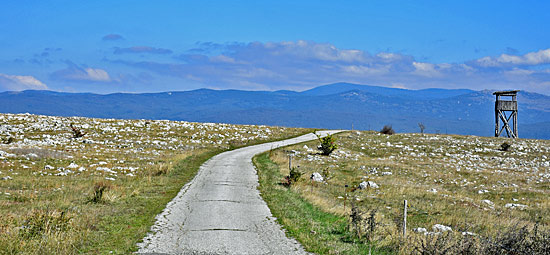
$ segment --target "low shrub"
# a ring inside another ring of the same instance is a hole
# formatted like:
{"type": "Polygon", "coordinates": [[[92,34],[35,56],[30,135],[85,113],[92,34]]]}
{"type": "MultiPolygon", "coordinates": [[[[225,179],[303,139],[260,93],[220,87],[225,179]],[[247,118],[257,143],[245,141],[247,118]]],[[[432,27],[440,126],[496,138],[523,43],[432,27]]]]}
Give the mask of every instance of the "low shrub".
{"type": "Polygon", "coordinates": [[[83,132],[78,128],[73,125],[73,122],[72,124],[71,122],[70,127],[73,133],[73,138],[79,138],[84,136],[86,134],[83,132]]]}
{"type": "Polygon", "coordinates": [[[325,180],[328,180],[332,178],[332,174],[329,169],[328,167],[324,168],[322,171],[322,175],[325,180]]]}
{"type": "Polygon", "coordinates": [[[511,145],[509,143],[505,142],[501,144],[500,149],[502,151],[509,151],[511,149],[511,145]]]}
{"type": "Polygon", "coordinates": [[[2,140],[4,144],[10,144],[14,142],[15,142],[15,138],[10,136],[4,139],[4,137],[2,140]]]}
{"type": "Polygon", "coordinates": [[[285,177],[287,186],[290,186],[295,183],[298,182],[303,174],[300,170],[299,172],[299,167],[292,167],[288,176],[285,177]]]}
{"type": "Polygon", "coordinates": [[[98,203],[103,201],[103,196],[106,191],[110,189],[111,185],[109,183],[102,181],[95,183],[93,190],[93,195],[89,202],[94,203],[98,203]]]}
{"type": "Polygon", "coordinates": [[[160,163],[159,165],[158,163],[156,170],[153,170],[153,176],[169,175],[167,174],[169,174],[171,170],[171,166],[168,164],[164,163],[160,163]]]}
{"type": "Polygon", "coordinates": [[[376,227],[378,223],[375,218],[376,214],[376,210],[369,211],[365,211],[359,208],[356,204],[352,202],[351,206],[350,221],[349,227],[354,234],[360,239],[365,237],[370,243],[373,239],[376,227]]]}
{"type": "Polygon", "coordinates": [[[439,233],[431,235],[427,235],[415,245],[413,253],[416,254],[477,254],[496,255],[507,254],[528,254],[532,255],[545,254],[549,254],[550,248],[550,229],[544,229],[543,231],[537,223],[534,227],[522,226],[523,227],[515,226],[508,229],[493,237],[486,237],[475,235],[466,235],[449,231],[444,233],[439,233]]]}
{"type": "Polygon", "coordinates": [[[66,211],[46,210],[33,210],[29,216],[27,216],[19,232],[20,236],[27,239],[38,237],[40,237],[45,234],[50,234],[62,231],[66,231],[70,226],[71,217],[67,216],[66,211]]]}
{"type": "Polygon", "coordinates": [[[392,127],[391,125],[386,125],[381,129],[380,133],[390,135],[392,135],[396,133],[392,127]]]}
{"type": "Polygon", "coordinates": [[[333,136],[329,134],[324,137],[320,137],[322,136],[316,134],[317,137],[320,142],[320,147],[319,145],[318,149],[321,150],[321,154],[324,155],[328,156],[329,155],[335,150],[338,148],[336,144],[336,138],[333,136]]]}

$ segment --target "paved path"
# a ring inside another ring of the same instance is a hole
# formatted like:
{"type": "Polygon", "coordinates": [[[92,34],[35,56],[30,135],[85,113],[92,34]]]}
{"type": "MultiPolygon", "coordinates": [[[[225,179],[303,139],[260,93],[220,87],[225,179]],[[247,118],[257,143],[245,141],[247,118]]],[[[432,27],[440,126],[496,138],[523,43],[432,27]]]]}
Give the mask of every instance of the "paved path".
{"type": "MultiPolygon", "coordinates": [[[[312,133],[299,137],[278,142],[256,145],[222,153],[215,156],[202,165],[196,177],[181,189],[177,196],[170,202],[162,213],[157,216],[157,220],[151,231],[139,246],[138,253],[145,254],[306,254],[298,242],[285,236],[284,232],[276,222],[265,202],[261,198],[258,189],[258,178],[251,159],[254,155],[274,148],[316,139],[312,133]]],[[[320,131],[319,134],[335,133],[340,131],[320,131]]]]}

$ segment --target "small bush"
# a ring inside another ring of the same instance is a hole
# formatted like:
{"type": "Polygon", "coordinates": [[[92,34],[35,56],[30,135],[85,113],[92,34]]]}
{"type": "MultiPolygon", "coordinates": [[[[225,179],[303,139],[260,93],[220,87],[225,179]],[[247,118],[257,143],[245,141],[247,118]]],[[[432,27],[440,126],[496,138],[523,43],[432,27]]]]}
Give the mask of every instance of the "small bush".
{"type": "Polygon", "coordinates": [[[451,231],[445,232],[439,232],[429,235],[425,235],[415,247],[413,253],[414,254],[430,255],[463,254],[479,254],[480,248],[477,244],[479,244],[479,240],[474,237],[470,237],[462,236],[458,233],[455,233],[451,231]]]}
{"type": "Polygon", "coordinates": [[[506,142],[502,143],[500,147],[501,147],[500,150],[503,151],[509,151],[511,149],[511,145],[506,142]]]}
{"type": "Polygon", "coordinates": [[[537,224],[532,228],[525,226],[521,227],[515,226],[495,237],[484,240],[483,250],[480,252],[483,254],[492,254],[496,255],[505,254],[530,254],[534,255],[541,254],[550,254],[550,230],[541,230],[539,225],[537,224]]]}
{"type": "Polygon", "coordinates": [[[391,135],[395,134],[395,132],[392,127],[391,125],[385,125],[380,132],[380,133],[384,134],[391,135]]]}
{"type": "Polygon", "coordinates": [[[169,174],[171,170],[171,166],[169,164],[163,163],[161,163],[157,165],[157,169],[155,171],[154,169],[153,175],[156,176],[167,175],[169,174]]]}
{"type": "Polygon", "coordinates": [[[373,240],[374,234],[378,223],[375,218],[377,212],[375,210],[369,211],[371,212],[361,210],[356,204],[352,202],[351,206],[350,221],[349,227],[354,234],[360,239],[366,237],[369,242],[373,240]]]}
{"type": "Polygon", "coordinates": [[[320,137],[322,136],[316,134],[317,137],[320,142],[320,146],[317,148],[320,150],[322,155],[326,155],[326,156],[330,155],[333,151],[337,149],[336,140],[337,139],[333,136],[329,134],[324,137],[320,137]]]}
{"type": "Polygon", "coordinates": [[[2,139],[4,144],[10,144],[14,142],[15,142],[15,138],[10,136],[8,138],[4,139],[2,139]]]}
{"type": "Polygon", "coordinates": [[[70,125],[70,126],[72,130],[73,134],[73,138],[79,138],[84,136],[86,134],[84,133],[80,130],[81,129],[75,127],[75,125],[74,127],[72,122],[70,125]]]}
{"type": "Polygon", "coordinates": [[[102,201],[103,201],[103,196],[106,191],[110,189],[110,184],[106,182],[102,181],[100,181],[94,185],[93,191],[93,195],[89,202],[94,203],[98,203],[102,201]]]}
{"type": "Polygon", "coordinates": [[[287,183],[285,184],[288,186],[290,186],[295,183],[298,182],[303,174],[300,170],[299,172],[299,167],[292,167],[288,176],[285,177],[287,183]]]}
{"type": "Polygon", "coordinates": [[[545,254],[549,254],[550,248],[550,230],[541,230],[538,224],[533,227],[524,226],[522,227],[515,226],[504,231],[494,237],[489,237],[466,235],[461,235],[460,233],[448,232],[425,236],[414,248],[413,254],[483,254],[490,255],[513,254],[528,254],[532,255],[545,254]]]}
{"type": "Polygon", "coordinates": [[[328,166],[326,169],[325,167],[322,171],[322,175],[325,180],[328,180],[332,178],[332,174],[329,169],[328,166]]]}
{"type": "Polygon", "coordinates": [[[24,238],[30,239],[31,238],[39,237],[45,234],[51,234],[57,232],[64,231],[68,229],[70,225],[71,217],[67,216],[67,212],[63,211],[37,210],[33,210],[31,214],[26,218],[23,225],[20,230],[19,234],[24,238]]]}

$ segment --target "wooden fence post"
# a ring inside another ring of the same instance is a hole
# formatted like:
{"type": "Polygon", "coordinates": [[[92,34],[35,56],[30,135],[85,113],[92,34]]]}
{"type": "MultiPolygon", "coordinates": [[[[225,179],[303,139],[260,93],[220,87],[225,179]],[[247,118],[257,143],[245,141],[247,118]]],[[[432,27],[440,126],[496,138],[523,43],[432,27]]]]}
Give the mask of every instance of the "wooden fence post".
{"type": "Polygon", "coordinates": [[[289,170],[293,169],[292,168],[292,155],[290,155],[288,156],[289,160],[289,170]]]}
{"type": "Polygon", "coordinates": [[[407,200],[404,200],[404,206],[403,223],[403,237],[406,238],[407,224],[407,200]]]}

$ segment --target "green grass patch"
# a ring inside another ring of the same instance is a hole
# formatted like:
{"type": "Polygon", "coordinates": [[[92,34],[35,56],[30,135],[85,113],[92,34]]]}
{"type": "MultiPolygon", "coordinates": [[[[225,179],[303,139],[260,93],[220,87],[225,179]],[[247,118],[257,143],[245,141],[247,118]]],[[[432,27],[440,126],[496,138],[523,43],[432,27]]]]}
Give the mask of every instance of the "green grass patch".
{"type": "MultiPolygon", "coordinates": [[[[187,157],[176,164],[165,179],[144,187],[140,194],[129,198],[119,202],[110,208],[110,212],[101,218],[99,225],[99,231],[95,231],[89,243],[82,252],[89,253],[102,253],[125,254],[131,253],[137,251],[135,244],[141,241],[155,221],[155,216],[162,212],[168,202],[172,200],[177,194],[183,185],[189,182],[196,174],[203,163],[213,156],[221,152],[220,150],[215,150],[187,157]]],[[[102,207],[101,203],[98,207],[102,207]]]]}
{"type": "Polygon", "coordinates": [[[136,244],[144,238],[158,215],[179,190],[195,176],[201,164],[211,157],[221,152],[245,146],[285,139],[312,132],[308,129],[243,125],[183,122],[159,120],[132,120],[98,119],[74,117],[54,117],[35,115],[0,114],[0,123],[7,128],[0,134],[1,138],[15,136],[16,142],[9,144],[0,143],[0,254],[129,254],[137,250],[136,244]],[[82,138],[74,138],[70,128],[73,124],[87,134],[82,138]]]}
{"type": "Polygon", "coordinates": [[[390,254],[393,252],[386,250],[381,250],[357,238],[348,231],[348,221],[347,217],[335,215],[330,213],[324,212],[305,200],[297,193],[280,185],[281,181],[283,177],[279,170],[279,166],[270,160],[268,153],[263,153],[253,158],[253,162],[258,170],[259,182],[260,184],[259,189],[263,198],[270,208],[272,213],[284,227],[287,231],[288,235],[296,239],[304,246],[307,251],[322,254],[390,254]]]}

